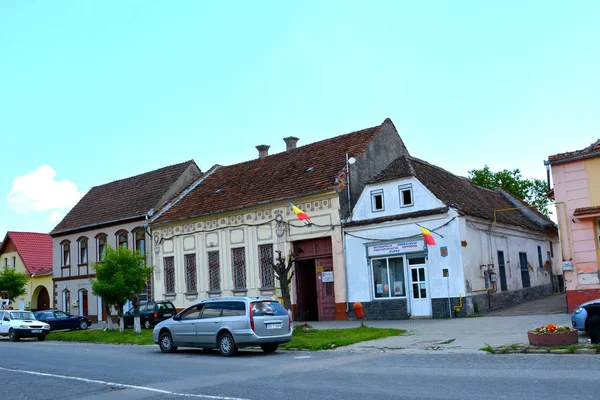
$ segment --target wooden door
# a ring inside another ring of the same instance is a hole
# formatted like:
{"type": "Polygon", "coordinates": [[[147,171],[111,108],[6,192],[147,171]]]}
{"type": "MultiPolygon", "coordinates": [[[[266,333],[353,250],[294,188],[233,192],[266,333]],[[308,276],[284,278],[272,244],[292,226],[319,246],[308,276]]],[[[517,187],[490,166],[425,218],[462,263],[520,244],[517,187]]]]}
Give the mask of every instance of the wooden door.
{"type": "Polygon", "coordinates": [[[334,289],[333,262],[331,257],[325,257],[316,259],[317,280],[316,284],[317,286],[318,306],[319,320],[324,321],[335,320],[335,296],[334,289]]]}
{"type": "Polygon", "coordinates": [[[46,310],[50,309],[50,303],[49,294],[46,288],[42,287],[38,295],[37,306],[37,310],[46,310]]]}

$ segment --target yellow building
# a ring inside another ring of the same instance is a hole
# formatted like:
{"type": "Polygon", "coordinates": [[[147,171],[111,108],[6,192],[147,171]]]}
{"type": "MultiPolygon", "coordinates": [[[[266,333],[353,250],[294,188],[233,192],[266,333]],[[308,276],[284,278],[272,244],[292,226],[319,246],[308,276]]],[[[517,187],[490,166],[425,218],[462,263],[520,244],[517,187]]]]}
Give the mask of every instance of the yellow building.
{"type": "MultiPolygon", "coordinates": [[[[0,246],[0,268],[13,268],[18,272],[27,274],[28,278],[25,292],[9,305],[16,309],[44,310],[51,308],[50,295],[52,288],[52,239],[50,235],[41,233],[21,232],[8,231],[0,246]]],[[[8,299],[8,294],[4,288],[0,288],[0,297],[8,299]]]]}

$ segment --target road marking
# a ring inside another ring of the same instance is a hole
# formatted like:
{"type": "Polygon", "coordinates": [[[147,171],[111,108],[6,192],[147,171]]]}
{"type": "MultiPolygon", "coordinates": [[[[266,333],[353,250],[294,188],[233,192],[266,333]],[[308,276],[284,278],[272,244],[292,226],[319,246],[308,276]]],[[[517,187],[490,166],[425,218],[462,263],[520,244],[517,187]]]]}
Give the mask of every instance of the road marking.
{"type": "Polygon", "coordinates": [[[15,369],[0,367],[0,370],[23,373],[32,375],[56,378],[62,379],[79,381],[89,383],[101,384],[113,387],[128,389],[134,389],[170,395],[177,396],[197,398],[219,400],[249,400],[251,399],[231,397],[210,395],[195,394],[171,392],[172,391],[158,389],[144,386],[131,385],[84,378],[47,373],[15,369]]]}
{"type": "Polygon", "coordinates": [[[313,357],[311,356],[297,356],[293,358],[297,359],[307,359],[313,357]]]}

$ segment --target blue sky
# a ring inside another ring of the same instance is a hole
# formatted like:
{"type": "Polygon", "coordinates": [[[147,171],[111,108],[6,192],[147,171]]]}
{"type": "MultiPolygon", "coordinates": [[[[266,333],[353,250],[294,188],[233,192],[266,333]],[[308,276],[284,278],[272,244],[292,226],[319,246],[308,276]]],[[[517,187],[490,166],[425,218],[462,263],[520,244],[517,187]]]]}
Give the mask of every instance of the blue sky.
{"type": "Polygon", "coordinates": [[[271,153],[284,150],[283,136],[299,136],[301,145],[378,124],[390,116],[411,154],[461,175],[487,164],[494,170],[520,168],[526,178],[546,178],[543,160],[552,154],[584,148],[600,137],[600,45],[599,3],[594,1],[570,3],[555,1],[455,2],[349,1],[303,2],[113,1],[1,1],[0,5],[0,130],[3,165],[0,177],[0,237],[8,230],[49,232],[90,187],[194,158],[203,171],[215,164],[230,164],[257,157],[256,144],[271,144],[271,153]]]}

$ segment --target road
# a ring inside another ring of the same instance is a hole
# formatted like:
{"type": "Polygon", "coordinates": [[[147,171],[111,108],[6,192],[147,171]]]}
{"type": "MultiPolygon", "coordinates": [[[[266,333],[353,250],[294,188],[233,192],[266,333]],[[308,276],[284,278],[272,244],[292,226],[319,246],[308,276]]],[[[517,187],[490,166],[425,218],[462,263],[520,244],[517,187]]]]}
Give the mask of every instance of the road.
{"type": "Polygon", "coordinates": [[[225,358],[215,353],[183,349],[174,354],[161,354],[157,346],[75,344],[23,340],[16,343],[0,340],[0,399],[179,399],[188,398],[221,400],[228,399],[412,399],[555,399],[559,398],[598,399],[600,391],[600,363],[597,355],[555,355],[425,354],[403,354],[392,351],[348,352],[280,352],[268,355],[252,350],[241,351],[238,357],[225,358]]]}

